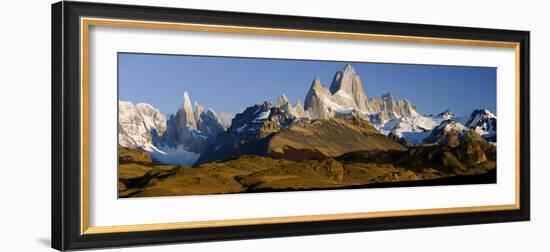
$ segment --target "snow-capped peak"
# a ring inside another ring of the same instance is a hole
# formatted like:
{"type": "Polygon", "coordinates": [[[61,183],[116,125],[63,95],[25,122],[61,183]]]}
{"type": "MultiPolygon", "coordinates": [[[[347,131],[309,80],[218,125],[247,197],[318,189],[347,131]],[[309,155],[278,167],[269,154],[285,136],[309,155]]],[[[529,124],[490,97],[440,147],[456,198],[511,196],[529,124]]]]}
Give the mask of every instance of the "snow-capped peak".
{"type": "Polygon", "coordinates": [[[469,116],[465,117],[463,122],[465,126],[472,129],[477,133],[486,139],[491,142],[496,142],[496,137],[497,117],[493,113],[486,109],[475,109],[469,116]]]}
{"type": "Polygon", "coordinates": [[[436,115],[435,118],[441,119],[443,120],[447,120],[455,117],[454,113],[452,112],[448,109],[446,109],[446,110],[436,115]]]}
{"type": "Polygon", "coordinates": [[[486,109],[475,109],[469,116],[464,123],[466,126],[470,127],[475,125],[479,123],[481,120],[486,119],[496,118],[496,114],[495,116],[493,113],[486,109]]]}
{"type": "Polygon", "coordinates": [[[220,133],[224,131],[226,127],[216,112],[210,108],[206,109],[197,102],[193,106],[188,92],[184,92],[183,97],[183,103],[175,115],[172,115],[167,121],[166,116],[161,113],[151,105],[142,103],[134,105],[131,102],[119,101],[119,116],[118,125],[119,131],[118,138],[121,146],[133,149],[141,149],[149,152],[156,161],[168,164],[181,164],[190,165],[194,163],[198,157],[220,133]]]}
{"type": "Polygon", "coordinates": [[[459,142],[455,141],[469,129],[459,122],[452,119],[448,119],[441,122],[441,124],[434,128],[431,132],[429,136],[424,139],[424,143],[446,144],[455,145],[459,142]]]}
{"type": "Polygon", "coordinates": [[[462,124],[458,122],[451,119],[449,119],[444,121],[434,129],[434,131],[438,131],[441,130],[445,132],[449,132],[454,131],[460,132],[466,129],[466,127],[462,124]]]}
{"type": "Polygon", "coordinates": [[[147,145],[152,144],[154,136],[162,135],[167,128],[167,120],[165,115],[160,112],[160,111],[149,104],[143,103],[139,103],[135,105],[128,101],[119,101],[118,112],[118,134],[119,144],[124,147],[135,149],[136,148],[143,148],[147,145]]]}

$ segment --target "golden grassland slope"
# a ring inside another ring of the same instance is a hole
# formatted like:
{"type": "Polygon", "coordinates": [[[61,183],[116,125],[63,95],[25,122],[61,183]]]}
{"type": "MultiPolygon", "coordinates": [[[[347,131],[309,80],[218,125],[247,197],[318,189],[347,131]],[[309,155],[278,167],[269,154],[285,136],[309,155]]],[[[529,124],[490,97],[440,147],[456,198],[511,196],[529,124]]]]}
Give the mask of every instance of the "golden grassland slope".
{"type": "Polygon", "coordinates": [[[363,150],[372,151],[406,150],[406,148],[380,133],[371,125],[362,119],[356,118],[332,118],[328,120],[317,120],[310,123],[296,123],[287,129],[284,129],[273,135],[268,144],[268,155],[272,157],[299,160],[314,158],[331,157],[336,157],[348,152],[363,150]]]}
{"type": "Polygon", "coordinates": [[[441,176],[436,172],[432,174],[428,172],[420,173],[415,172],[409,173],[406,169],[389,166],[379,166],[375,164],[368,164],[340,162],[332,158],[327,158],[311,160],[296,161],[249,155],[245,155],[235,159],[204,164],[196,168],[177,166],[167,169],[158,168],[154,166],[143,176],[130,179],[120,179],[127,190],[118,192],[120,197],[134,197],[212,194],[250,192],[268,190],[295,190],[317,188],[335,188],[352,185],[360,185],[372,180],[384,180],[383,175],[394,174],[406,175],[410,179],[416,179],[435,178],[441,176]]]}
{"type": "MultiPolygon", "coordinates": [[[[496,148],[475,135],[467,136],[459,146],[433,145],[419,146],[401,150],[378,150],[368,151],[364,150],[346,153],[337,157],[327,157],[305,160],[293,160],[251,155],[244,155],[231,159],[206,163],[196,167],[175,166],[163,165],[138,161],[121,161],[119,172],[119,197],[137,197],[217,194],[251,192],[347,188],[353,186],[389,183],[397,183],[407,181],[427,181],[451,177],[474,176],[488,173],[496,169],[496,148]]],[[[131,152],[134,157],[143,157],[123,148],[119,148],[122,153],[131,152]]]]}

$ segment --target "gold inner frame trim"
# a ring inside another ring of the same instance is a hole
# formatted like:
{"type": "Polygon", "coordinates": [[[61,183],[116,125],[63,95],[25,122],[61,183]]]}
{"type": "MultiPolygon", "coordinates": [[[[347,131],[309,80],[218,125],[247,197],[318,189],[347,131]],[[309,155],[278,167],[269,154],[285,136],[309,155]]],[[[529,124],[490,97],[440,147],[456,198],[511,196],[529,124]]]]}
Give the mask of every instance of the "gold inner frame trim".
{"type": "Polygon", "coordinates": [[[520,160],[520,124],[519,120],[520,112],[519,108],[520,100],[519,92],[520,88],[520,54],[519,43],[511,42],[424,37],[338,32],[269,28],[242,26],[210,25],[204,24],[160,22],[113,19],[86,18],[80,18],[81,59],[81,145],[81,215],[81,226],[80,233],[84,235],[91,234],[166,230],[233,226],[242,225],[275,224],[285,223],[361,219],[386,217],[427,215],[514,210],[520,209],[520,160]],[[310,37],[333,39],[347,39],[377,41],[441,44],[451,45],[514,48],[516,59],[515,65],[516,87],[516,141],[515,204],[466,207],[423,209],[353,213],[294,216],[220,220],[200,221],[112,226],[105,226],[89,227],[89,220],[89,67],[89,30],[91,26],[122,27],[133,28],[214,32],[262,35],[310,37]]]}

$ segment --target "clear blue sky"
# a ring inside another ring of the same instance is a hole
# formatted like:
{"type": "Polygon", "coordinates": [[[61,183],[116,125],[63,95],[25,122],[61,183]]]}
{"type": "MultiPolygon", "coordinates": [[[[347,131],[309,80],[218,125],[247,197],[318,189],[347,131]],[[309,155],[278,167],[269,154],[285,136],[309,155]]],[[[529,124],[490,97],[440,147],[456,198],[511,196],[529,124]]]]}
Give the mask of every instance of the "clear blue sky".
{"type": "Polygon", "coordinates": [[[193,102],[197,102],[218,112],[238,113],[248,106],[266,101],[274,102],[279,95],[285,93],[293,104],[298,98],[303,102],[314,77],[319,76],[323,84],[328,87],[336,71],[340,70],[348,63],[352,65],[361,78],[367,97],[376,97],[388,92],[392,93],[394,99],[405,98],[414,103],[421,114],[436,114],[448,108],[459,116],[469,113],[476,108],[486,108],[496,114],[496,68],[422,65],[322,61],[261,59],[251,58],[241,58],[119,53],[119,99],[138,103],[143,102],[151,104],[165,114],[175,113],[182,104],[184,91],[188,91],[193,102]]]}

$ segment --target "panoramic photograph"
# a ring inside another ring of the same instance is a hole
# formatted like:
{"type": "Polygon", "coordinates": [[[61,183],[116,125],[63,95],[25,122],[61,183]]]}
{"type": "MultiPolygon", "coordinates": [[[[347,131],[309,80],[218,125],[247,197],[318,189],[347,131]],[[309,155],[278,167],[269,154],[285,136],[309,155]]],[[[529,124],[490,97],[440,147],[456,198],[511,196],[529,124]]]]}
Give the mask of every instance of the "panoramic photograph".
{"type": "Polygon", "coordinates": [[[118,53],[118,198],[322,190],[380,188],[419,186],[481,184],[496,183],[497,114],[496,107],[496,67],[456,66],[257,58],[129,53],[118,53]]]}

